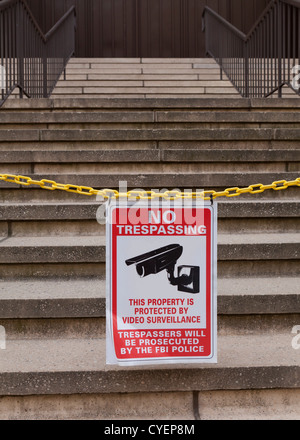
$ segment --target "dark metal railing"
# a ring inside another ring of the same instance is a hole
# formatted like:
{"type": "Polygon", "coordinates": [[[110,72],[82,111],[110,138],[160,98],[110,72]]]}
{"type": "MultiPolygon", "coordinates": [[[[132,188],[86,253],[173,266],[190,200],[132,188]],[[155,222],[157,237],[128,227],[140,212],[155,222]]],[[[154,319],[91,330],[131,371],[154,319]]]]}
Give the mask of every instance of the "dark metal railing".
{"type": "Polygon", "coordinates": [[[300,0],[272,0],[265,10],[247,35],[241,32],[211,9],[206,7],[203,13],[203,30],[205,31],[206,49],[207,54],[214,58],[220,66],[221,76],[223,70],[232,83],[243,97],[267,97],[278,91],[278,97],[282,97],[282,87],[286,85],[292,89],[295,93],[300,94],[300,89],[297,75],[300,71],[300,22],[300,0]]]}
{"type": "Polygon", "coordinates": [[[70,57],[74,54],[75,46],[75,32],[76,18],[74,5],[67,12],[46,35],[44,35],[24,0],[3,0],[0,4],[0,107],[17,87],[21,99],[24,95],[30,98],[46,98],[50,96],[70,57]]]}

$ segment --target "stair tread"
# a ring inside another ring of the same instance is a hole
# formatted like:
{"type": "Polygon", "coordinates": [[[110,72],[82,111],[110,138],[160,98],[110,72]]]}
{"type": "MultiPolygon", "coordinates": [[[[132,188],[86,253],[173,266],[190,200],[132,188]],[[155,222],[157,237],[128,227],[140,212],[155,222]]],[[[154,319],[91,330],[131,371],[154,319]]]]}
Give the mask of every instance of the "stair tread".
{"type": "Polygon", "coordinates": [[[240,112],[233,111],[225,113],[222,109],[214,112],[205,112],[201,109],[176,110],[176,112],[171,109],[157,110],[151,108],[138,111],[134,108],[121,109],[113,111],[101,110],[97,112],[89,111],[60,112],[55,110],[42,113],[32,111],[24,112],[10,112],[2,110],[1,124],[17,124],[36,123],[40,124],[47,123],[104,123],[153,122],[153,113],[157,115],[157,122],[188,122],[192,123],[199,122],[224,123],[234,122],[235,123],[257,123],[262,124],[267,122],[270,123],[282,122],[287,123],[299,122],[300,116],[298,111],[291,113],[290,111],[282,112],[283,111],[266,112],[257,110],[240,112]]]}
{"type": "MultiPolygon", "coordinates": [[[[281,179],[292,180],[298,178],[299,171],[288,171],[283,173],[279,171],[267,171],[263,172],[259,171],[241,171],[233,173],[232,171],[220,171],[212,173],[202,172],[177,173],[152,171],[141,173],[127,172],[103,173],[99,174],[92,172],[87,175],[84,173],[61,173],[57,172],[37,173],[29,173],[26,175],[34,180],[38,180],[46,178],[61,183],[76,184],[89,186],[89,183],[103,186],[101,182],[106,182],[105,187],[111,186],[113,182],[116,188],[119,184],[119,180],[127,180],[129,189],[133,185],[141,188],[144,181],[144,187],[150,185],[157,185],[158,183],[156,179],[160,179],[160,186],[174,184],[173,188],[177,188],[183,186],[187,183],[193,181],[195,186],[200,184],[207,185],[213,185],[217,187],[229,185],[240,184],[246,185],[249,180],[249,185],[254,183],[253,179],[264,180],[259,183],[270,184],[270,179],[278,180],[281,179]]],[[[12,187],[17,189],[17,185],[13,183],[5,182],[0,181],[0,186],[5,185],[13,185],[12,187]]]]}
{"type": "Polygon", "coordinates": [[[34,162],[35,164],[44,163],[72,163],[91,164],[127,162],[132,163],[140,162],[159,163],[165,164],[169,162],[194,163],[230,163],[234,162],[239,163],[284,162],[300,162],[300,150],[287,149],[265,150],[256,151],[252,149],[233,149],[205,150],[189,149],[189,151],[179,149],[137,149],[93,150],[89,149],[72,151],[68,150],[44,151],[2,150],[1,155],[3,164],[16,163],[25,163],[34,162]]]}
{"type": "Polygon", "coordinates": [[[44,280],[26,279],[28,280],[1,281],[0,288],[0,296],[1,300],[11,301],[20,300],[24,301],[29,300],[49,300],[73,299],[77,298],[81,299],[92,298],[105,298],[105,288],[106,284],[105,280],[91,280],[87,279],[79,280],[44,280]]]}
{"type": "MultiPolygon", "coordinates": [[[[274,206],[279,205],[286,206],[293,205],[298,206],[298,201],[294,199],[275,200],[271,199],[257,200],[245,200],[241,198],[237,198],[234,202],[231,198],[223,198],[218,201],[218,207],[228,205],[238,207],[238,205],[258,207],[270,206],[274,206]]],[[[43,202],[43,206],[67,208],[69,207],[92,206],[98,206],[99,202],[96,201],[83,199],[81,198],[78,202],[74,201],[63,201],[59,200],[55,201],[47,201],[43,202]]],[[[37,201],[23,201],[17,202],[9,200],[4,202],[0,202],[1,209],[7,207],[19,209],[23,207],[29,208],[32,207],[36,208],[41,206],[41,203],[37,201]]],[[[234,211],[234,215],[236,214],[234,211]]]]}
{"type": "MultiPolygon", "coordinates": [[[[70,338],[59,340],[8,340],[6,351],[2,352],[0,372],[52,371],[71,371],[111,370],[122,371],[113,366],[105,366],[105,339],[101,338],[93,339],[75,339],[70,338]],[[52,351],[53,356],[44,356],[52,351]],[[72,358],[75,363],[72,364],[72,358]]],[[[219,368],[231,368],[263,366],[298,366],[300,371],[298,352],[291,347],[291,334],[276,334],[276,338],[270,338],[270,333],[265,334],[245,335],[219,335],[219,358],[218,365],[197,365],[194,369],[219,368]],[[269,358],[268,354],[273,354],[269,358]]],[[[139,368],[128,367],[128,370],[138,370],[139,368]]],[[[186,368],[194,368],[190,366],[186,368]]]]}
{"type": "Polygon", "coordinates": [[[263,334],[247,335],[239,334],[235,335],[219,336],[218,345],[218,364],[203,364],[167,366],[139,367],[121,367],[105,365],[105,339],[8,340],[6,350],[1,353],[1,361],[0,374],[3,378],[0,385],[0,394],[53,394],[59,392],[69,393],[84,392],[122,392],[188,390],[202,389],[259,388],[288,388],[297,386],[300,372],[298,353],[291,345],[291,333],[285,333],[273,335],[271,331],[263,334]]]}
{"type": "Polygon", "coordinates": [[[200,108],[212,111],[222,108],[239,109],[243,108],[246,109],[279,109],[286,108],[292,110],[296,109],[300,107],[300,100],[291,98],[283,98],[279,100],[254,98],[255,99],[241,98],[181,98],[179,97],[173,98],[97,98],[61,98],[20,100],[16,99],[7,100],[1,110],[23,109],[42,108],[46,109],[81,108],[93,109],[98,108],[155,108],[164,108],[168,107],[175,108],[200,108]]]}
{"type": "MultiPolygon", "coordinates": [[[[100,280],[79,279],[71,280],[38,280],[33,279],[29,280],[1,281],[0,288],[0,300],[54,299],[69,298],[105,298],[106,280],[100,280]]],[[[251,283],[248,278],[237,277],[235,278],[218,278],[218,296],[251,296],[282,295],[300,295],[299,281],[297,277],[263,277],[251,278],[251,283]]]]}
{"type": "MultiPolygon", "coordinates": [[[[106,280],[90,280],[86,279],[82,280],[33,280],[29,280],[1,281],[0,290],[0,294],[1,300],[9,300],[46,299],[79,298],[104,298],[105,294],[106,280]]],[[[297,277],[275,277],[270,278],[266,277],[260,278],[252,278],[249,284],[249,278],[235,278],[231,279],[221,278],[218,279],[218,295],[227,296],[245,296],[249,295],[254,296],[299,294],[299,281],[297,277]],[[267,285],[267,290],[264,286],[267,285]]]]}
{"type": "Polygon", "coordinates": [[[296,277],[267,277],[261,278],[258,277],[254,278],[244,278],[218,279],[218,289],[222,296],[258,296],[275,295],[273,296],[282,295],[300,295],[299,279],[296,277]]]}
{"type": "MultiPolygon", "coordinates": [[[[58,318],[105,317],[106,291],[106,281],[102,279],[92,280],[88,279],[52,280],[46,280],[26,279],[28,280],[1,281],[0,288],[1,308],[0,319],[33,318],[58,318]]],[[[299,292],[299,279],[295,277],[266,277],[264,278],[244,278],[218,279],[218,313],[230,315],[251,314],[271,314],[300,313],[299,292]]]]}
{"type": "Polygon", "coordinates": [[[223,245],[227,245],[252,244],[264,244],[287,243],[298,243],[300,239],[300,232],[296,233],[263,233],[259,232],[255,234],[254,233],[250,233],[242,234],[244,233],[228,234],[218,234],[218,243],[223,245]]]}
{"type": "Polygon", "coordinates": [[[105,237],[98,235],[100,236],[55,236],[33,237],[10,237],[6,239],[1,242],[1,246],[6,248],[9,247],[38,247],[69,247],[94,246],[92,247],[101,246],[105,246],[105,237]]]}
{"type": "MultiPolygon", "coordinates": [[[[67,201],[64,202],[60,201],[55,202],[43,201],[43,203],[37,202],[25,202],[21,201],[18,203],[11,201],[0,203],[0,221],[32,221],[45,220],[49,221],[78,220],[96,220],[96,213],[101,203],[96,201],[90,201],[82,198],[72,203],[67,201]]],[[[278,200],[255,200],[249,201],[243,199],[237,200],[223,199],[218,202],[218,219],[229,219],[233,218],[237,220],[243,218],[255,218],[259,219],[266,218],[299,218],[300,214],[300,205],[298,201],[290,199],[278,200]]]]}
{"type": "MultiPolygon", "coordinates": [[[[33,236],[17,237],[8,237],[1,242],[1,246],[6,248],[9,247],[38,247],[77,246],[75,247],[84,246],[105,246],[105,236],[87,236],[45,236],[37,237],[33,236]]],[[[293,243],[298,243],[300,239],[300,233],[288,233],[284,232],[282,233],[256,233],[258,234],[248,233],[227,234],[221,233],[218,234],[218,245],[259,244],[293,243]]]]}

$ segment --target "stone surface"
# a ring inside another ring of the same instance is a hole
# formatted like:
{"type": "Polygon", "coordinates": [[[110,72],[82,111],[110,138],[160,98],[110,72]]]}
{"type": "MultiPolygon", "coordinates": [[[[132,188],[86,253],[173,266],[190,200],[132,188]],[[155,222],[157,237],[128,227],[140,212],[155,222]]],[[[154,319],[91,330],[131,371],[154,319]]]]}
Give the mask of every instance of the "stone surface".
{"type": "Polygon", "coordinates": [[[34,396],[4,397],[0,397],[0,408],[2,420],[108,420],[177,420],[194,420],[193,400],[193,396],[192,392],[166,393],[158,393],[102,394],[89,394],[34,396]]]}
{"type": "Polygon", "coordinates": [[[293,335],[289,332],[281,334],[271,332],[260,335],[237,335],[219,336],[218,353],[218,364],[186,365],[177,365],[171,369],[167,366],[154,366],[150,369],[146,367],[127,367],[105,366],[105,341],[101,339],[19,340],[8,341],[6,350],[1,352],[1,378],[0,391],[1,395],[57,394],[98,393],[162,392],[206,390],[269,388],[299,388],[300,370],[297,350],[293,349],[291,343],[293,335]]]}
{"type": "MultiPolygon", "coordinates": [[[[300,323],[299,292],[299,189],[294,187],[284,191],[267,191],[261,194],[218,199],[218,364],[118,368],[105,365],[105,230],[96,223],[96,212],[101,203],[94,197],[84,197],[77,194],[23,187],[10,183],[0,183],[0,302],[0,323],[6,330],[6,349],[0,351],[0,409],[4,419],[110,418],[175,418],[232,419],[297,418],[300,386],[299,353],[292,344],[296,334],[291,332],[300,323]]],[[[1,171],[29,175],[35,179],[48,178],[58,182],[98,187],[118,188],[120,180],[126,180],[129,188],[157,189],[192,188],[221,190],[225,188],[281,180],[293,180],[299,177],[299,99],[242,99],[226,81],[220,82],[218,66],[211,60],[88,59],[71,61],[67,69],[67,81],[58,83],[59,99],[39,100],[9,99],[1,111],[0,126],[1,171]],[[82,95],[89,87],[96,95],[82,95]],[[77,93],[67,97],[66,92],[77,93]]]]}
{"type": "Polygon", "coordinates": [[[299,420],[300,412],[299,408],[300,400],[300,395],[299,390],[260,390],[238,391],[232,391],[226,392],[222,391],[210,392],[199,392],[199,412],[202,420],[295,420],[299,420]]]}

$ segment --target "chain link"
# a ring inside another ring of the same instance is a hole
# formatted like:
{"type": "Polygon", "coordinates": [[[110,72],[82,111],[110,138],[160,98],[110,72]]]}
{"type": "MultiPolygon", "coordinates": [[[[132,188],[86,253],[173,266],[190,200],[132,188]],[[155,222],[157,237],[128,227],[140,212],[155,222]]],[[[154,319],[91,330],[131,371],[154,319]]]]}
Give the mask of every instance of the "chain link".
{"type": "Polygon", "coordinates": [[[277,191],[281,191],[293,186],[300,186],[300,177],[292,181],[280,180],[268,185],[261,184],[261,183],[250,185],[244,188],[235,187],[226,189],[218,192],[213,190],[197,192],[181,192],[176,190],[159,193],[152,191],[134,190],[123,193],[119,193],[117,190],[107,189],[98,190],[91,187],[69,184],[63,184],[50,180],[45,179],[39,180],[35,180],[27,176],[8,174],[0,174],[0,181],[13,183],[27,187],[33,185],[38,186],[43,189],[53,191],[58,190],[75,193],[88,196],[97,195],[101,196],[105,199],[116,198],[141,199],[141,200],[158,198],[162,198],[166,200],[174,200],[191,198],[194,199],[199,198],[203,200],[208,200],[215,199],[219,197],[236,197],[246,193],[253,194],[258,194],[270,189],[277,191]]]}

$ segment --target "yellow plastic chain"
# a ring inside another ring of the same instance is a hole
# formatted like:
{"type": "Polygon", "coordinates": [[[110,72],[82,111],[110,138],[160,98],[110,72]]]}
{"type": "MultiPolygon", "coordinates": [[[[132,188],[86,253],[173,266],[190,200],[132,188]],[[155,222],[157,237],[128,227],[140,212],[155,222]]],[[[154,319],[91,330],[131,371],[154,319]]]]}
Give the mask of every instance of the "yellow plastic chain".
{"type": "Polygon", "coordinates": [[[105,199],[113,198],[144,199],[162,198],[166,200],[172,200],[194,198],[200,198],[203,200],[208,200],[215,199],[218,197],[236,197],[246,193],[253,194],[258,194],[270,189],[277,191],[284,190],[293,186],[300,186],[300,177],[292,181],[280,180],[268,185],[261,184],[261,183],[250,185],[244,188],[235,187],[226,189],[218,192],[213,190],[208,191],[194,192],[167,191],[160,193],[152,191],[130,191],[122,193],[117,191],[118,190],[107,189],[98,190],[91,187],[69,184],[62,184],[51,180],[43,179],[38,181],[26,176],[7,174],[0,174],[0,181],[3,181],[13,183],[24,186],[36,185],[43,189],[52,191],[59,190],[90,196],[95,195],[101,196],[105,199]]]}

